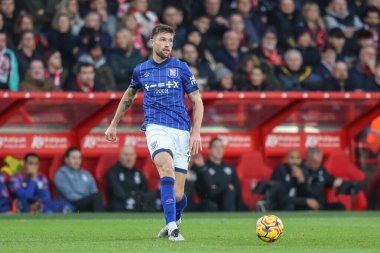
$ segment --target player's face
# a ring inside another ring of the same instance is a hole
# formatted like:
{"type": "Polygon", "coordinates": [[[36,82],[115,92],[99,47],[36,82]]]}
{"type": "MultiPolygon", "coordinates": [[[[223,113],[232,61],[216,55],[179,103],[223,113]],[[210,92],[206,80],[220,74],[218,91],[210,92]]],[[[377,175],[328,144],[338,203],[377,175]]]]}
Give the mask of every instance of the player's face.
{"type": "Polygon", "coordinates": [[[38,157],[30,156],[32,157],[28,157],[28,158],[25,162],[25,173],[28,175],[36,175],[38,173],[39,165],[39,159],[38,157]]]}
{"type": "Polygon", "coordinates": [[[74,169],[80,169],[81,161],[81,152],[79,151],[71,151],[69,157],[66,157],[65,160],[66,165],[74,169]]]}
{"type": "Polygon", "coordinates": [[[173,44],[174,34],[170,33],[159,33],[157,36],[152,39],[151,40],[151,41],[153,48],[154,53],[162,59],[164,59],[168,58],[172,50],[173,44]]]}

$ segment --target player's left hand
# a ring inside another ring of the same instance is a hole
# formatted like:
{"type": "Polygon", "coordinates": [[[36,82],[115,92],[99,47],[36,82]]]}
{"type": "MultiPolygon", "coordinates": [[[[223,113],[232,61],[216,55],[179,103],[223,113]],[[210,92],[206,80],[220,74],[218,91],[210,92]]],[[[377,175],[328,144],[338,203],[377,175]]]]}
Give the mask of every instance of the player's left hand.
{"type": "Polygon", "coordinates": [[[199,154],[197,153],[200,151],[202,151],[202,144],[200,134],[199,132],[193,131],[190,136],[190,151],[191,155],[199,154]]]}

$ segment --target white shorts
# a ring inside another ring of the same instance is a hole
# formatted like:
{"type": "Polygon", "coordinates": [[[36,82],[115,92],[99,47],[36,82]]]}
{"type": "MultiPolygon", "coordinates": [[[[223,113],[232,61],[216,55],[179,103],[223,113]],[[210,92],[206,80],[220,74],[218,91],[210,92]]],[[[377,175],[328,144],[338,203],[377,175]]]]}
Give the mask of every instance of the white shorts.
{"type": "Polygon", "coordinates": [[[190,139],[190,133],[187,131],[154,124],[147,124],[145,135],[146,133],[147,144],[152,160],[153,160],[156,155],[161,152],[166,152],[170,153],[173,158],[174,162],[175,171],[187,174],[190,157],[189,143],[190,139]]]}

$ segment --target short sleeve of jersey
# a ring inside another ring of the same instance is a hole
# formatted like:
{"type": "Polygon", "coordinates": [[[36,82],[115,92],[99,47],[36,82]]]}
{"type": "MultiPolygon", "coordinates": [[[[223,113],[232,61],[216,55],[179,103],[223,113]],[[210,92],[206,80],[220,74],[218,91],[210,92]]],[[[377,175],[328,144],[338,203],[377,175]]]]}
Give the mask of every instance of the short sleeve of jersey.
{"type": "Polygon", "coordinates": [[[184,89],[186,92],[188,94],[196,90],[199,90],[197,81],[196,80],[189,67],[187,63],[183,62],[182,65],[182,74],[181,72],[183,84],[184,89]]]}
{"type": "Polygon", "coordinates": [[[135,69],[134,69],[130,85],[130,87],[137,90],[141,88],[142,86],[139,80],[139,71],[136,69],[139,67],[135,67],[135,69]]]}

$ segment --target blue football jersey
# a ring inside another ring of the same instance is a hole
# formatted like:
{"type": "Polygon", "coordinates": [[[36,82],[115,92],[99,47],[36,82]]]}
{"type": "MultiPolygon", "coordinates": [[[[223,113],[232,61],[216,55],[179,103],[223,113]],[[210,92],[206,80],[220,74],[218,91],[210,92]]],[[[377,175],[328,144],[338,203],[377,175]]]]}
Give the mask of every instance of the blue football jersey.
{"type": "Polygon", "coordinates": [[[185,101],[185,93],[188,94],[199,89],[196,81],[187,64],[175,58],[169,58],[162,63],[158,64],[152,59],[146,61],[136,66],[134,70],[130,87],[137,89],[143,88],[144,92],[143,108],[144,112],[144,121],[141,128],[145,132],[147,124],[156,124],[182,130],[190,131],[191,125],[189,116],[185,101]]]}

